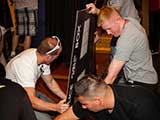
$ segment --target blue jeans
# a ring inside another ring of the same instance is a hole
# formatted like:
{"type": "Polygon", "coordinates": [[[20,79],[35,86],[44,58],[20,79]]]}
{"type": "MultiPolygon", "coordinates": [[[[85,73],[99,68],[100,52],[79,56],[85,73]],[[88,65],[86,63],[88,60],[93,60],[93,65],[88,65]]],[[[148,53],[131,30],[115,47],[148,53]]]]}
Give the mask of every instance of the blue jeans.
{"type": "MultiPolygon", "coordinates": [[[[36,116],[37,120],[52,120],[54,116],[53,116],[46,112],[35,110],[34,111],[34,112],[36,116]]],[[[36,95],[37,97],[43,100],[48,102],[55,103],[55,102],[42,93],[38,91],[37,90],[36,95]]]]}

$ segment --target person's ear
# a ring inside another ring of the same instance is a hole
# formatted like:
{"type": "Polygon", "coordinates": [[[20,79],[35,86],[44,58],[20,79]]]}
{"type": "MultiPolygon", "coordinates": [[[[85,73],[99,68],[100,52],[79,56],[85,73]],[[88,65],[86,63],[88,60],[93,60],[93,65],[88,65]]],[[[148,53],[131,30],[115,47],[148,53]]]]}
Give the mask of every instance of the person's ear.
{"type": "Polygon", "coordinates": [[[115,22],[119,24],[121,22],[122,18],[120,16],[116,18],[115,22]]]}
{"type": "Polygon", "coordinates": [[[51,55],[47,54],[45,58],[46,58],[46,60],[50,59],[51,57],[51,55]]]}
{"type": "Polygon", "coordinates": [[[98,96],[94,98],[94,101],[97,105],[101,105],[102,101],[102,98],[98,96]]]}

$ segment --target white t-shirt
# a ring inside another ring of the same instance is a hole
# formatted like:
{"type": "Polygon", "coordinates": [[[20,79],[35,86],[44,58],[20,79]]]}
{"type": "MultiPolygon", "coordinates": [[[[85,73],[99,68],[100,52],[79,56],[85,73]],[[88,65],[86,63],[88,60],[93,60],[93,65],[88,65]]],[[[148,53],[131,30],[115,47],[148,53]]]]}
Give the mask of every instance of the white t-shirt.
{"type": "Polygon", "coordinates": [[[35,87],[36,82],[41,75],[47,75],[51,73],[50,68],[50,66],[45,64],[38,65],[37,63],[37,59],[36,52],[37,49],[33,48],[29,48],[31,49],[28,49],[19,54],[11,60],[9,62],[6,66],[6,78],[10,79],[15,82],[19,84],[24,87],[35,87]]]}

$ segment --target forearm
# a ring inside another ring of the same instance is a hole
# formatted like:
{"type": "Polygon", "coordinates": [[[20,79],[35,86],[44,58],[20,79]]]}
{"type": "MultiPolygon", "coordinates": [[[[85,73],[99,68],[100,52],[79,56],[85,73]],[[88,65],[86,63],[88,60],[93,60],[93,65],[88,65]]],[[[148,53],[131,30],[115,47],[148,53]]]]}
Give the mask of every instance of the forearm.
{"type": "Polygon", "coordinates": [[[108,84],[113,84],[117,76],[125,63],[124,61],[121,61],[113,59],[110,65],[109,64],[108,72],[107,77],[106,75],[105,82],[108,84]]]}
{"type": "Polygon", "coordinates": [[[105,82],[108,84],[113,84],[116,78],[116,76],[113,76],[107,75],[105,79],[105,82]]]}
{"type": "Polygon", "coordinates": [[[58,96],[63,99],[67,98],[66,97],[65,93],[64,93],[60,87],[52,76],[51,74],[43,76],[42,77],[43,79],[46,84],[51,91],[58,96]]]}
{"type": "Polygon", "coordinates": [[[52,80],[51,80],[50,84],[47,84],[47,85],[51,91],[62,99],[65,99],[66,97],[66,95],[62,90],[54,79],[52,80]]]}
{"type": "Polygon", "coordinates": [[[108,73],[105,79],[105,82],[108,84],[113,84],[117,76],[117,72],[116,74],[115,72],[111,65],[110,65],[108,69],[108,73]]]}
{"type": "Polygon", "coordinates": [[[44,101],[44,100],[37,98],[39,97],[31,96],[33,97],[29,96],[30,99],[32,104],[32,107],[37,110],[44,111],[57,111],[57,104],[52,103],[44,101]]]}

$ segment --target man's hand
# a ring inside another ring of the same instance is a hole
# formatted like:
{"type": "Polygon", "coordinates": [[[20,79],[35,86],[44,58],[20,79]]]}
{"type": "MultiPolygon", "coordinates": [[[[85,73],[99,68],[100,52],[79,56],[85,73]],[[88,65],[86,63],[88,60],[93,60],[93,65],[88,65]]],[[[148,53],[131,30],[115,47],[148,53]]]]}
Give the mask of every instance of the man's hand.
{"type": "Polygon", "coordinates": [[[89,11],[89,13],[93,14],[97,14],[98,16],[99,12],[99,10],[100,9],[96,8],[95,4],[91,3],[87,4],[86,5],[86,9],[90,10],[89,11]]]}
{"type": "Polygon", "coordinates": [[[66,102],[65,98],[64,100],[61,100],[57,105],[57,112],[62,113],[66,111],[69,107],[69,105],[64,102],[66,102]]]}

